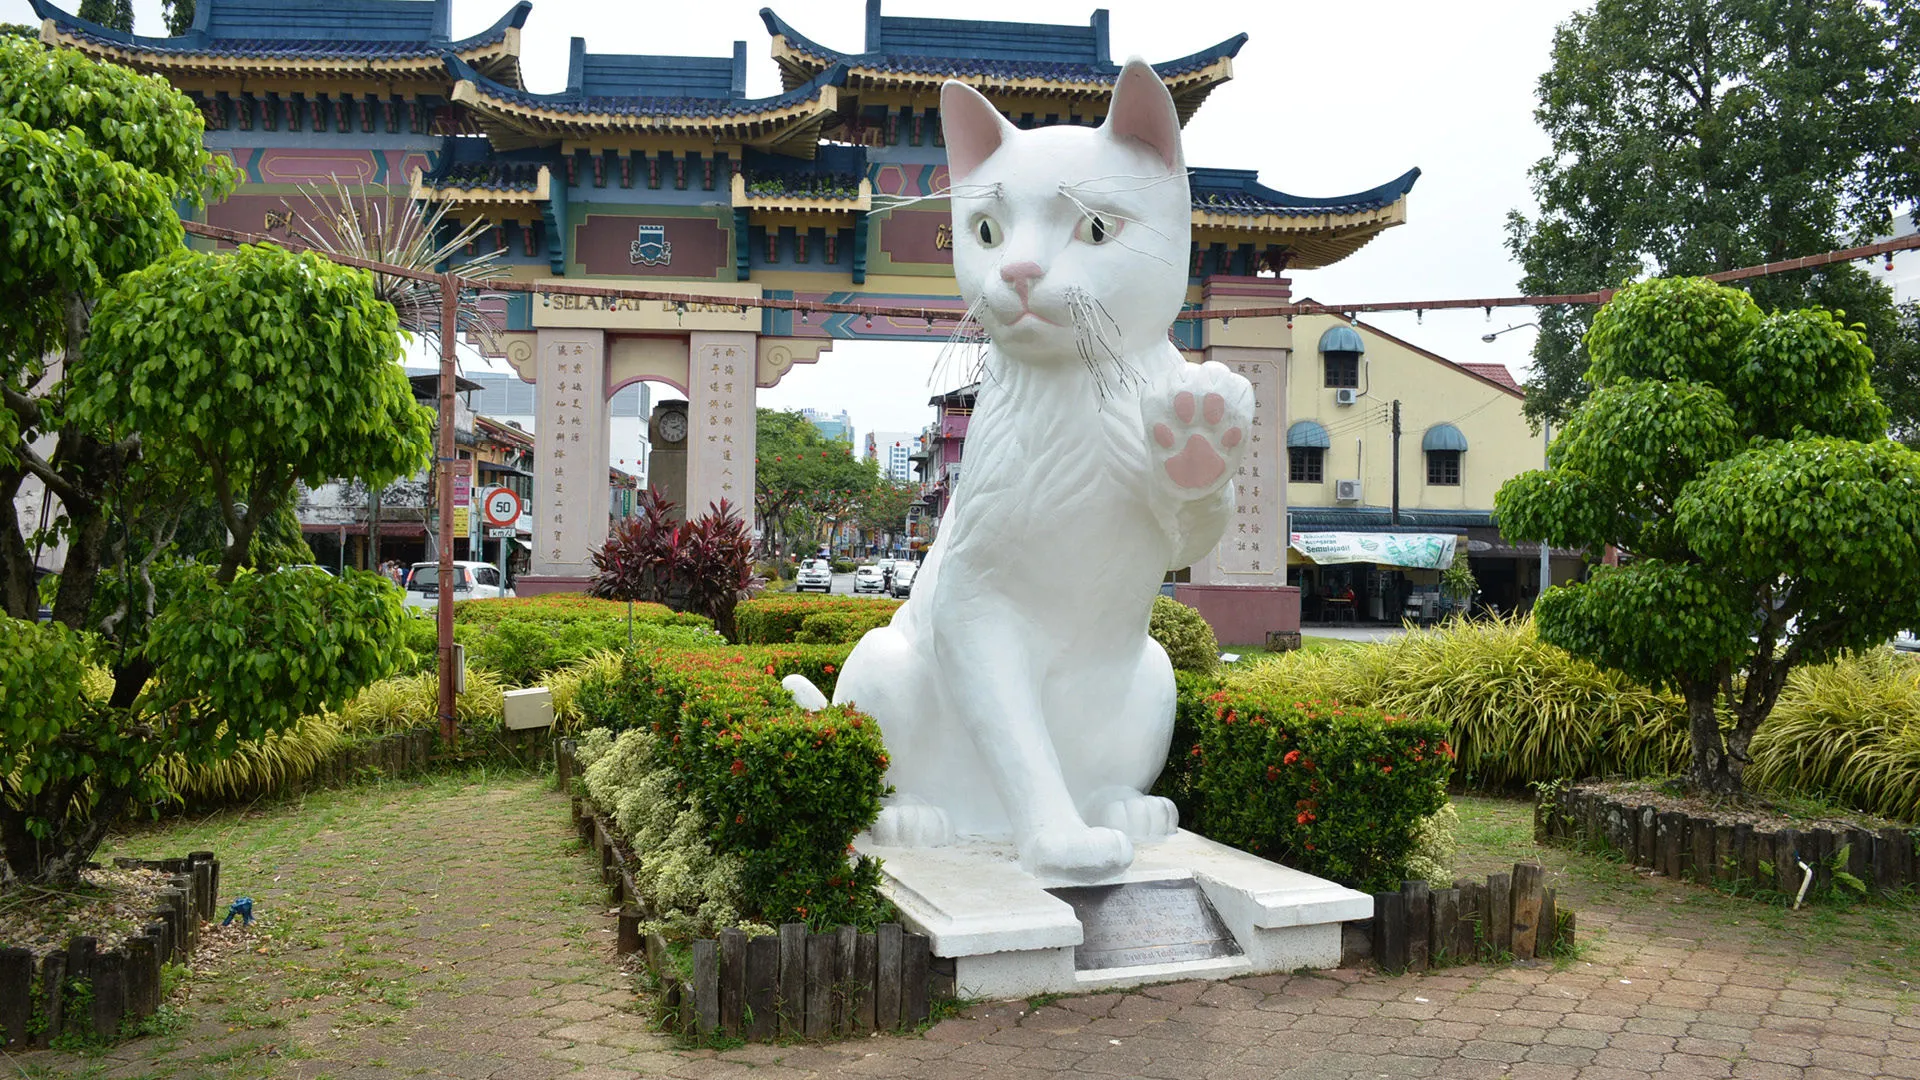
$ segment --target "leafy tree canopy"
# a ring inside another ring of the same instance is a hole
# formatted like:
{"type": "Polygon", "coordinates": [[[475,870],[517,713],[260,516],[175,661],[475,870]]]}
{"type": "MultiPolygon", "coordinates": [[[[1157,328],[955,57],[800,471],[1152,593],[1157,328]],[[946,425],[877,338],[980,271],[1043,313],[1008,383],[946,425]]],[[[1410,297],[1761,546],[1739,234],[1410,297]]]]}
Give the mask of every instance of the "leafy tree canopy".
{"type": "Polygon", "coordinates": [[[1589,582],[1550,590],[1535,609],[1543,638],[1578,655],[1684,694],[1693,715],[1693,783],[1710,791],[1738,791],[1751,735],[1768,715],[1791,667],[1880,643],[1920,618],[1920,454],[1885,438],[1887,414],[1868,381],[1873,358],[1857,331],[1821,309],[1762,314],[1750,295],[1698,279],[1660,279],[1628,287],[1597,313],[1585,340],[1593,392],[1571,415],[1551,451],[1551,466],[1509,480],[1495,498],[1503,529],[1597,552],[1611,546],[1626,553],[1625,566],[1600,568],[1589,582]],[[1722,698],[1736,725],[1723,737],[1715,711],[1722,698]]]}
{"type": "Polygon", "coordinates": [[[400,367],[396,318],[367,273],[264,246],[219,255],[185,250],[177,214],[227,190],[232,172],[201,148],[202,120],[189,101],[158,80],[12,37],[0,37],[0,327],[0,685],[35,687],[37,694],[0,695],[0,758],[17,766],[0,774],[0,834],[7,877],[68,884],[126,806],[162,795],[149,767],[166,753],[203,761],[289,725],[391,669],[401,646],[399,593],[376,575],[250,570],[295,548],[285,521],[295,480],[399,476],[426,462],[431,413],[414,404],[400,367]],[[19,520],[15,499],[28,475],[42,482],[60,509],[45,535],[19,520]],[[43,540],[64,541],[65,558],[50,590],[53,625],[32,622],[42,596],[34,555],[43,540]],[[106,699],[88,697],[81,672],[104,667],[113,685],[106,699]],[[209,542],[221,553],[218,569],[194,562],[209,542]],[[218,527],[205,527],[207,505],[218,506],[218,527]]]}
{"type": "MultiPolygon", "coordinates": [[[[1537,294],[1591,291],[1652,271],[1660,275],[1705,274],[1844,247],[1890,231],[1892,207],[1920,199],[1920,8],[1913,0],[1599,0],[1558,28],[1550,68],[1539,80],[1536,118],[1551,140],[1552,152],[1531,170],[1539,216],[1510,215],[1508,244],[1523,266],[1522,290],[1537,294]]],[[[1876,381],[1899,389],[1920,378],[1920,328],[1894,310],[1888,291],[1855,266],[1839,265],[1745,282],[1763,308],[1826,307],[1861,325],[1879,360],[1876,381]]],[[[1590,390],[1581,339],[1593,314],[1587,308],[1544,308],[1526,409],[1533,418],[1563,418],[1590,390]]],[[[1920,394],[1901,392],[1894,399],[1898,429],[1911,435],[1920,422],[1920,394]]]]}
{"type": "Polygon", "coordinates": [[[863,495],[879,482],[873,466],[854,459],[851,444],[829,439],[800,413],[758,409],[755,512],[769,536],[797,521],[801,535],[789,534],[786,539],[812,543],[820,521],[843,518],[863,495]]]}
{"type": "Polygon", "coordinates": [[[135,17],[131,0],[82,0],[76,13],[79,18],[113,29],[129,33],[133,32],[135,17]]]}

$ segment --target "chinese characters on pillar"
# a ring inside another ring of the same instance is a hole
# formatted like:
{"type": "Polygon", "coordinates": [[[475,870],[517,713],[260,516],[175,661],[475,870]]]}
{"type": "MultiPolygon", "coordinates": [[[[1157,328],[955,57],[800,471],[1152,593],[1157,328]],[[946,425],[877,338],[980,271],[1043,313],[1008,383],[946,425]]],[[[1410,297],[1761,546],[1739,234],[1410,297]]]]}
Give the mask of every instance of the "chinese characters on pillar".
{"type": "Polygon", "coordinates": [[[1287,538],[1279,523],[1284,510],[1284,489],[1279,461],[1284,441],[1284,424],[1277,395],[1281,379],[1275,364],[1258,361],[1234,361],[1227,366],[1247,379],[1253,388],[1253,412],[1246,451],[1234,479],[1234,513],[1219,548],[1219,567],[1224,574],[1263,577],[1284,574],[1287,538]]]}
{"type": "Polygon", "coordinates": [[[604,384],[601,337],[597,334],[543,334],[539,346],[535,462],[538,475],[534,490],[536,531],[533,540],[536,573],[585,573],[590,549],[604,538],[607,487],[604,384]]]}
{"type": "Polygon", "coordinates": [[[730,333],[693,334],[689,394],[692,434],[688,478],[688,514],[696,518],[723,498],[751,522],[754,477],[756,344],[754,335],[730,333]]]}

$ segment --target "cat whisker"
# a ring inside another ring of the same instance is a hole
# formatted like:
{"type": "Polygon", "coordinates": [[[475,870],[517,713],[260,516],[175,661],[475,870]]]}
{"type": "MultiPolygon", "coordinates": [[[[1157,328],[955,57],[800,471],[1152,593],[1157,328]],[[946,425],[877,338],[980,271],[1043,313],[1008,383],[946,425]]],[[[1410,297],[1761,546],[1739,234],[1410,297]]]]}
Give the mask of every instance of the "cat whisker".
{"type": "Polygon", "coordinates": [[[871,198],[873,212],[880,213],[888,212],[918,203],[953,198],[981,198],[1001,195],[1002,191],[1000,183],[992,184],[950,185],[924,195],[908,196],[875,193],[871,198]]]}
{"type": "Polygon", "coordinates": [[[1075,188],[1088,188],[1094,184],[1120,180],[1135,180],[1144,182],[1123,186],[1110,187],[1106,191],[1135,191],[1144,190],[1163,184],[1187,179],[1185,171],[1180,171],[1151,176],[1132,174],[1117,174],[1078,181],[1065,182],[1064,186],[1075,188]]]}
{"type": "MultiPolygon", "coordinates": [[[[1103,218],[1123,222],[1138,228],[1142,228],[1164,239],[1171,239],[1167,234],[1145,221],[1127,215],[1105,210],[1095,211],[1067,190],[1068,185],[1063,183],[1060,188],[1062,195],[1066,198],[1089,220],[1103,218]]],[[[1152,253],[1125,243],[1116,232],[1110,239],[1129,250],[1155,259],[1165,265],[1171,265],[1168,261],[1152,253]]]]}

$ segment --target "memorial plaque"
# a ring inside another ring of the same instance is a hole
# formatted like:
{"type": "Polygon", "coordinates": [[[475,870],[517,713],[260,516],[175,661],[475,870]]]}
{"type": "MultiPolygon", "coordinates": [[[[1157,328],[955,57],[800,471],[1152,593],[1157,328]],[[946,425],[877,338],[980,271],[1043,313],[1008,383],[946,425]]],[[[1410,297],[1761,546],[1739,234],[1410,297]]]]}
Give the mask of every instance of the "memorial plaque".
{"type": "Polygon", "coordinates": [[[1127,882],[1116,885],[1063,887],[1046,890],[1070,905],[1083,928],[1083,943],[1075,948],[1075,969],[1085,971],[1202,960],[1237,955],[1242,952],[1194,879],[1127,882]]]}

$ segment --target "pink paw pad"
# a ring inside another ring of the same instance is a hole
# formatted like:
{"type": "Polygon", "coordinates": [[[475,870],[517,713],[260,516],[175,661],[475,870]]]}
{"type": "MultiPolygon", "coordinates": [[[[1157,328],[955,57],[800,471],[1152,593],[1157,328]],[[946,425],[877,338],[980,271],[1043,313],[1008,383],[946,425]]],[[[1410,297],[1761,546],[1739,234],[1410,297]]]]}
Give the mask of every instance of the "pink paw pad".
{"type": "Polygon", "coordinates": [[[1223,446],[1229,449],[1236,447],[1241,441],[1243,436],[1240,428],[1236,427],[1225,432],[1221,440],[1223,446]]]}
{"type": "Polygon", "coordinates": [[[1203,436],[1195,434],[1190,435],[1184,448],[1165,462],[1166,472],[1176,485],[1185,488],[1204,488],[1210,485],[1225,472],[1226,463],[1203,436]]]}
{"type": "Polygon", "coordinates": [[[1190,424],[1193,420],[1195,413],[1195,405],[1194,396],[1191,392],[1183,391],[1176,395],[1174,405],[1176,415],[1182,424],[1190,424]]]}
{"type": "Polygon", "coordinates": [[[1174,436],[1169,426],[1164,423],[1157,423],[1153,430],[1153,436],[1155,440],[1162,448],[1171,449],[1174,444],[1174,436]]]}
{"type": "Polygon", "coordinates": [[[1212,425],[1218,424],[1225,415],[1226,405],[1223,395],[1215,393],[1206,394],[1203,404],[1203,415],[1207,424],[1212,425]]]}

